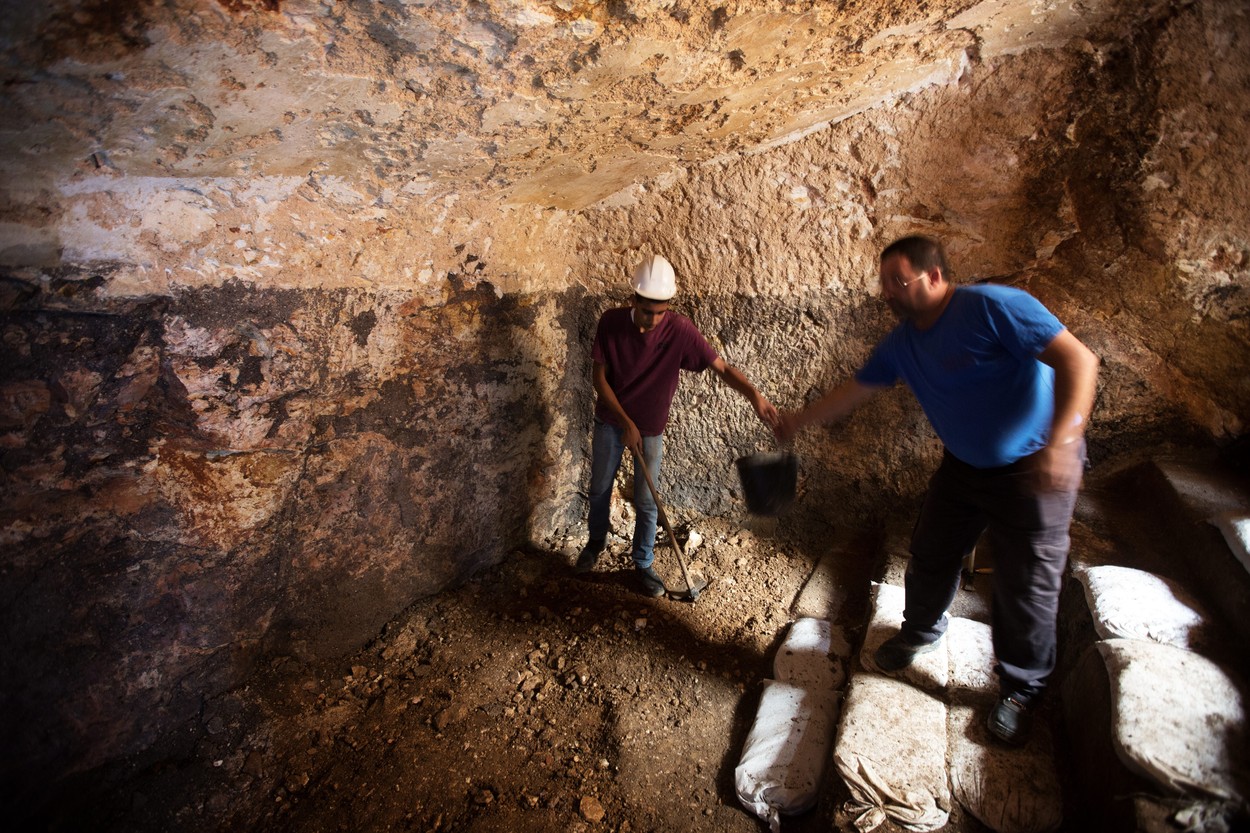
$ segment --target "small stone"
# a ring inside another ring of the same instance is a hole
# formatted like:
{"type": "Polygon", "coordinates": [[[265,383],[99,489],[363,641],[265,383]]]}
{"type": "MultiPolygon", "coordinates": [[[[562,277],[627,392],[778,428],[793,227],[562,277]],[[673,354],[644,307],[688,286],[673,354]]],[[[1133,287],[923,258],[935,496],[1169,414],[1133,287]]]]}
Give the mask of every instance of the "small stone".
{"type": "Polygon", "coordinates": [[[474,796],[474,802],[479,805],[485,806],[491,804],[495,799],[494,793],[488,789],[484,789],[477,792],[474,796]]]}
{"type": "Polygon", "coordinates": [[[433,725],[436,731],[442,732],[450,725],[463,719],[467,716],[468,710],[464,705],[452,705],[445,708],[436,714],[433,719],[433,725]]]}
{"type": "Polygon", "coordinates": [[[242,773],[254,777],[259,777],[263,772],[263,757],[258,750],[251,750],[246,757],[241,769],[242,773]]]}
{"type": "Polygon", "coordinates": [[[605,815],[604,809],[598,800],[592,796],[583,796],[579,803],[579,813],[585,820],[592,823],[596,823],[602,820],[605,815]]]}

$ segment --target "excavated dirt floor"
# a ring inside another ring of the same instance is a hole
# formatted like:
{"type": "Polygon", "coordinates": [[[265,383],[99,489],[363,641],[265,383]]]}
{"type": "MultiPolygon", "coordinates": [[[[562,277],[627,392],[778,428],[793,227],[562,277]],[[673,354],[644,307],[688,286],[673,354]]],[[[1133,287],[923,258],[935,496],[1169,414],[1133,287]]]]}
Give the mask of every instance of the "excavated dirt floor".
{"type": "MultiPolygon", "coordinates": [[[[165,747],[65,785],[25,828],[62,831],[536,831],[764,831],[768,826],[739,806],[732,778],[775,653],[808,583],[821,556],[833,553],[833,586],[823,594],[850,648],[861,642],[869,584],[883,565],[879,553],[910,526],[904,510],[864,530],[840,529],[822,520],[697,519],[694,528],[704,540],[689,552],[691,567],[711,580],[696,602],[646,598],[638,592],[626,543],[615,535],[595,572],[579,577],[570,568],[582,541],[566,536],[514,556],[463,586],[416,604],[355,656],[318,664],[282,656],[270,661],[248,686],[206,702],[201,719],[165,747]]],[[[830,766],[814,809],[783,821],[785,831],[853,830],[842,807],[849,794],[830,766]]],[[[662,531],[655,563],[672,587],[683,587],[680,570],[662,531]]],[[[976,833],[985,829],[956,806],[945,832],[976,833]]],[[[901,830],[888,822],[881,833],[901,830]]]]}
{"type": "MultiPolygon", "coordinates": [[[[792,616],[790,608],[832,538],[832,528],[798,533],[782,521],[699,520],[703,541],[688,557],[712,582],[695,603],[642,597],[637,591],[624,542],[617,538],[594,573],[576,577],[569,568],[581,541],[563,537],[548,548],[522,552],[464,586],[414,605],[371,644],[352,657],[319,665],[277,658],[247,687],[208,702],[179,755],[131,761],[64,791],[38,827],[59,830],[94,830],[436,831],[667,830],[758,831],[767,827],[738,805],[732,776],[777,644],[792,616]]],[[[831,774],[818,807],[786,824],[788,830],[829,830],[844,794],[831,774]]],[[[673,586],[683,586],[672,548],[657,548],[657,566],[673,586]]],[[[864,544],[865,557],[843,566],[866,590],[874,546],[864,544]]],[[[862,621],[866,602],[853,596],[842,615],[862,621]]]]}

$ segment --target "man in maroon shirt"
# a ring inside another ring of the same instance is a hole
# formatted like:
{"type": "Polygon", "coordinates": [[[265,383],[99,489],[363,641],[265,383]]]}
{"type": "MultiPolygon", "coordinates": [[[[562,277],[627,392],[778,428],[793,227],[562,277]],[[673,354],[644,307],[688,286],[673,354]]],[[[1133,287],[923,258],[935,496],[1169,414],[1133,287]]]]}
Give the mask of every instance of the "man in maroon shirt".
{"type": "MultiPolygon", "coordinates": [[[[649,257],[635,269],[632,282],[635,294],[632,306],[608,310],[600,319],[592,349],[593,381],[597,397],[594,424],[588,542],[579,555],[575,570],[582,573],[593,569],[605,545],[608,531],[612,487],[625,448],[643,457],[653,480],[658,483],[662,454],[662,437],[681,371],[700,372],[709,367],[751,404],[760,420],[770,428],[778,424],[778,411],[748,380],[741,371],[723,361],[689,319],[668,309],[676,289],[673,267],[662,256],[649,257]]],[[[666,594],[665,584],[652,567],[658,510],[644,477],[634,477],[635,524],[632,554],[645,594],[657,597],[666,594]]]]}

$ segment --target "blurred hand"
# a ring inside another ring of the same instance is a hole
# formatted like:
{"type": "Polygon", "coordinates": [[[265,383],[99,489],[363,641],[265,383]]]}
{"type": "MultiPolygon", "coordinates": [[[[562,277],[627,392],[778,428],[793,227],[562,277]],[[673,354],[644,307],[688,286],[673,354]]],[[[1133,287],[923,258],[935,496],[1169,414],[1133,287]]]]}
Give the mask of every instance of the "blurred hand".
{"type": "Polygon", "coordinates": [[[776,431],[779,424],[779,413],[773,404],[761,395],[755,405],[755,409],[758,417],[766,426],[776,431]]]}
{"type": "Polygon", "coordinates": [[[1083,442],[1078,441],[1058,446],[1047,446],[1037,453],[1034,464],[1038,487],[1042,491],[1072,491],[1078,488],[1082,478],[1084,466],[1083,442]]]}
{"type": "Polygon", "coordinates": [[[777,414],[777,421],[774,426],[774,432],[778,440],[782,443],[788,443],[797,433],[800,427],[797,420],[797,416],[796,412],[782,411],[777,414]]]}

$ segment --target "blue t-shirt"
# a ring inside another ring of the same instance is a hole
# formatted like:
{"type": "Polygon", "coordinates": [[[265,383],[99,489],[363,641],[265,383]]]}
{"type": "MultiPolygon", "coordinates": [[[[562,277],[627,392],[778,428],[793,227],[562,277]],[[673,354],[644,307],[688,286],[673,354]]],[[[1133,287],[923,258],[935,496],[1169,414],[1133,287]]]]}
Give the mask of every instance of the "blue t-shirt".
{"type": "Polygon", "coordinates": [[[911,388],[937,434],[952,455],[977,468],[1006,466],[1046,446],[1054,411],[1054,370],[1036,358],[1064,328],[1057,318],[1028,293],[1015,288],[996,285],[957,286],[946,309],[932,327],[921,332],[910,322],[903,322],[885,337],[855,376],[859,383],[871,386],[889,386],[901,379],[911,388]]]}

